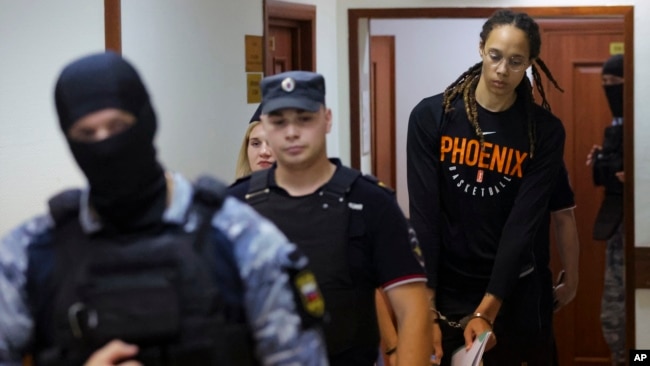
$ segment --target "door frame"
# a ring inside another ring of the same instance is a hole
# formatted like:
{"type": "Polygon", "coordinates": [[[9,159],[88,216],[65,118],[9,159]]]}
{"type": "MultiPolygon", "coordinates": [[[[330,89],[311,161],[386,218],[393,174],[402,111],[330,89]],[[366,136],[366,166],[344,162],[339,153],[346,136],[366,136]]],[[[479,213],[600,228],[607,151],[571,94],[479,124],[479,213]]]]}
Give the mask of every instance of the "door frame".
{"type": "MultiPolygon", "coordinates": [[[[650,255],[641,248],[635,248],[634,187],[634,27],[634,6],[587,6],[583,7],[513,7],[512,10],[525,12],[535,18],[571,19],[588,17],[595,18],[605,18],[622,15],[624,24],[624,46],[625,52],[624,65],[626,76],[624,87],[624,113],[625,117],[624,150],[624,160],[626,179],[624,195],[625,204],[624,211],[625,248],[626,343],[626,348],[634,350],[636,342],[635,305],[635,289],[649,286],[643,277],[635,275],[635,267],[642,268],[650,262],[650,255]]],[[[487,18],[499,8],[498,7],[456,8],[376,8],[348,9],[348,52],[350,107],[350,154],[352,167],[359,169],[361,165],[360,143],[361,139],[360,82],[359,57],[360,48],[359,39],[359,21],[375,19],[458,18],[487,18]]]]}
{"type": "Polygon", "coordinates": [[[269,26],[277,22],[280,26],[285,21],[292,23],[298,24],[300,33],[305,35],[305,39],[300,39],[300,55],[302,69],[316,71],[316,6],[312,5],[293,3],[277,0],[263,0],[263,20],[264,56],[265,74],[267,74],[267,61],[269,57],[269,46],[268,42],[269,26]]]}

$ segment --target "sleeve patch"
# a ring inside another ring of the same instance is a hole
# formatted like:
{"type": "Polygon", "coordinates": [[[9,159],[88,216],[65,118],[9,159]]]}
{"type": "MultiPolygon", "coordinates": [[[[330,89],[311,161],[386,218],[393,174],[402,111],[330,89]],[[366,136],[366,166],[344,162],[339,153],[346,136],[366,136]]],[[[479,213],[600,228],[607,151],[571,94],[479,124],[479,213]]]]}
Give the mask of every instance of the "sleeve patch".
{"type": "Polygon", "coordinates": [[[325,307],[323,298],[316,281],[314,274],[308,270],[302,270],[295,275],[293,279],[293,284],[300,300],[303,308],[311,317],[318,318],[324,317],[325,307]]]}

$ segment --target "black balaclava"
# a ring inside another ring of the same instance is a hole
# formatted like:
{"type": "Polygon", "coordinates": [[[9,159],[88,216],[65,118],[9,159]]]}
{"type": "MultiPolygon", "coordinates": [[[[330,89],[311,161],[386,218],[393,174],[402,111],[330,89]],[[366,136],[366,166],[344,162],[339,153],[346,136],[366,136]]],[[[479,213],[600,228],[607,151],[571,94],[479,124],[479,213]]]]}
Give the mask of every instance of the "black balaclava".
{"type": "Polygon", "coordinates": [[[55,86],[55,102],[60,124],[76,161],[88,180],[90,188],[90,203],[100,216],[105,228],[125,232],[133,231],[159,224],[166,204],[166,183],[163,169],[156,159],[156,152],[153,142],[156,129],[156,118],[145,87],[136,70],[117,53],[107,52],[85,57],[73,62],[64,68],[55,86]],[[107,108],[116,108],[132,113],[136,118],[136,122],[129,129],[99,142],[88,143],[72,141],[66,133],[77,120],[89,114],[107,108]]]}
{"type": "MultiPolygon", "coordinates": [[[[617,85],[605,85],[604,89],[613,117],[618,118],[623,116],[623,84],[619,84],[617,85]]],[[[623,55],[618,54],[611,57],[603,64],[602,74],[608,74],[623,77],[623,55]]]]}

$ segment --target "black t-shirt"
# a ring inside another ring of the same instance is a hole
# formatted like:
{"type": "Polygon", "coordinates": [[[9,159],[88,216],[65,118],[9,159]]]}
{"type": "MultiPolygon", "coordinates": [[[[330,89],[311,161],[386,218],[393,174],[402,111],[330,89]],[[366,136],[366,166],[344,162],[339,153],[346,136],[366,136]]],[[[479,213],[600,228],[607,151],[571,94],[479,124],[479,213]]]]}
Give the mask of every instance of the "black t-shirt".
{"type": "MultiPolygon", "coordinates": [[[[295,197],[290,195],[275,182],[275,164],[270,170],[268,186],[272,193],[283,198],[273,204],[284,204],[284,209],[270,211],[272,215],[282,215],[282,217],[266,217],[293,232],[284,232],[290,240],[296,242],[298,247],[310,248],[312,254],[317,254],[313,245],[329,244],[327,252],[317,259],[309,258],[323,272],[315,271],[317,275],[335,271],[317,279],[328,282],[328,286],[322,285],[326,307],[331,304],[332,328],[326,330],[330,362],[334,365],[372,365],[377,358],[377,346],[379,339],[374,311],[374,288],[381,287],[386,290],[409,283],[426,281],[424,269],[418,260],[413,247],[414,235],[396,201],[394,192],[380,186],[376,180],[366,176],[356,178],[347,195],[347,205],[342,208],[349,211],[348,224],[326,215],[321,220],[331,220],[330,225],[323,221],[326,227],[346,227],[346,233],[328,235],[319,228],[291,224],[287,225],[287,221],[292,223],[308,221],[301,216],[312,212],[316,218],[322,206],[319,196],[332,194],[326,188],[327,184],[308,195],[295,197]],[[338,252],[338,243],[323,243],[312,236],[321,234],[329,240],[346,237],[348,241],[344,257],[348,256],[347,268],[342,267],[338,256],[328,257],[332,252],[338,252]],[[332,284],[335,278],[349,275],[358,286],[351,292],[332,284]],[[356,310],[351,311],[345,299],[352,299],[356,310]],[[341,324],[356,324],[349,329],[341,324]],[[361,307],[369,307],[359,313],[361,307]],[[341,329],[347,329],[340,337],[341,329]],[[319,205],[305,207],[301,205],[319,205]]],[[[249,190],[251,180],[243,177],[230,187],[229,193],[243,201],[249,190]]],[[[342,167],[339,159],[331,159],[337,166],[337,174],[342,167]]],[[[264,207],[261,211],[268,212],[264,207]]]]}
{"type": "Polygon", "coordinates": [[[436,289],[437,302],[441,311],[449,310],[459,313],[473,312],[486,291],[503,299],[509,296],[520,275],[533,265],[533,247],[536,232],[548,210],[549,197],[562,160],[565,133],[561,121],[536,104],[532,109],[536,127],[534,131],[536,138],[534,158],[530,157],[529,127],[527,120],[527,107],[520,96],[510,109],[494,113],[477,106],[479,124],[486,139],[483,152],[465,111],[464,102],[458,97],[453,104],[454,109],[447,114],[442,127],[442,94],[423,99],[411,112],[407,141],[407,164],[411,222],[418,235],[427,266],[429,285],[436,289]]]}

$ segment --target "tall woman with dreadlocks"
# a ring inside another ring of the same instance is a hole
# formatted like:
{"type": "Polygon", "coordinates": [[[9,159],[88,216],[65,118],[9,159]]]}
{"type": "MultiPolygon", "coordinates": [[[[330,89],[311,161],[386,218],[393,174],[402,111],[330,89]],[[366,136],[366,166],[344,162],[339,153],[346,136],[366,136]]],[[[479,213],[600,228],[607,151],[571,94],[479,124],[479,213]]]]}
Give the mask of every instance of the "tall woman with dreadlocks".
{"type": "Polygon", "coordinates": [[[437,341],[436,356],[448,365],[453,351],[460,346],[469,347],[477,335],[489,330],[494,331],[483,359],[485,365],[546,365],[550,363],[540,341],[539,279],[535,270],[533,250],[535,234],[548,210],[548,201],[562,162],[565,134],[561,121],[550,113],[539,70],[559,89],[550,72],[539,57],[541,42],[538,26],[528,14],[499,9],[486,21],[480,34],[479,51],[481,61],[470,68],[442,93],[422,100],[412,111],[409,122],[407,145],[407,166],[411,221],[418,235],[426,263],[435,321],[433,331],[437,341]],[[531,67],[535,85],[542,99],[541,106],[534,102],[532,84],[526,74],[527,67],[531,67]]]}

